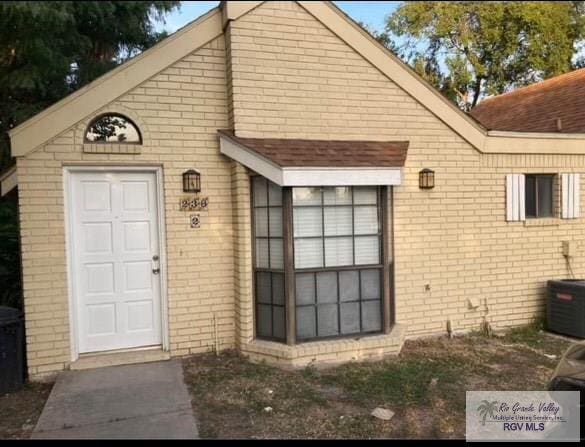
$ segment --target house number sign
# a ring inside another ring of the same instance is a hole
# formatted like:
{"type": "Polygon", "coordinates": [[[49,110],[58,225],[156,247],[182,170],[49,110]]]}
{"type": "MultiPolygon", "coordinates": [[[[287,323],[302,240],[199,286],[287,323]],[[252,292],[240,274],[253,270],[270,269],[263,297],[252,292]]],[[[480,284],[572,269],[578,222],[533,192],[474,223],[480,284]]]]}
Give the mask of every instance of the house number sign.
{"type": "Polygon", "coordinates": [[[207,197],[203,198],[197,198],[184,198],[180,200],[180,211],[206,211],[208,207],[209,200],[207,197]]]}
{"type": "MultiPolygon", "coordinates": [[[[209,199],[206,197],[202,198],[198,197],[185,197],[180,200],[180,211],[207,211],[208,207],[209,199]]],[[[200,228],[201,222],[200,214],[189,214],[189,222],[191,228],[200,228]]]]}

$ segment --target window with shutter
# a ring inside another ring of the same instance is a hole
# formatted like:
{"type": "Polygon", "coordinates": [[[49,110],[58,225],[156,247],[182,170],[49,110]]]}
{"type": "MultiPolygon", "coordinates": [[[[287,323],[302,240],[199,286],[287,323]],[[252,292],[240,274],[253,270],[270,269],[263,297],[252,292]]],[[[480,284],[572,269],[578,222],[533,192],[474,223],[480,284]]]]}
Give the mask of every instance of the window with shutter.
{"type": "Polygon", "coordinates": [[[554,175],[546,174],[530,174],[525,176],[525,214],[526,218],[546,218],[553,217],[553,195],[554,175]]]}

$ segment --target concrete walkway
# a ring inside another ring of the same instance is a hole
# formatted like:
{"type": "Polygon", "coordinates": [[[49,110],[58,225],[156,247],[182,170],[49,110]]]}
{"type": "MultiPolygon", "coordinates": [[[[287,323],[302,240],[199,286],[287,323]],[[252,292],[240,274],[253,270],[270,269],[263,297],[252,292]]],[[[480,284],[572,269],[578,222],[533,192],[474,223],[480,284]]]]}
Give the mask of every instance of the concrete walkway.
{"type": "Polygon", "coordinates": [[[33,433],[32,439],[197,439],[198,435],[188,390],[183,380],[183,373],[180,360],[121,366],[115,366],[83,371],[70,371],[60,374],[33,433]]]}

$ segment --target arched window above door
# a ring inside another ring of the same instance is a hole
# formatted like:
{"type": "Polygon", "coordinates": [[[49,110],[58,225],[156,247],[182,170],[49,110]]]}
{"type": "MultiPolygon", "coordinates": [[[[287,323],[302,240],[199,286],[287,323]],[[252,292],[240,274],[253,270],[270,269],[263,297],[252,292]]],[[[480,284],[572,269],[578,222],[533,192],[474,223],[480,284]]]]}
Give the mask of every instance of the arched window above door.
{"type": "Polygon", "coordinates": [[[84,139],[86,143],[112,143],[135,144],[142,144],[142,137],[138,126],[131,120],[122,114],[112,113],[108,113],[99,116],[92,121],[88,126],[86,130],[84,139]]]}

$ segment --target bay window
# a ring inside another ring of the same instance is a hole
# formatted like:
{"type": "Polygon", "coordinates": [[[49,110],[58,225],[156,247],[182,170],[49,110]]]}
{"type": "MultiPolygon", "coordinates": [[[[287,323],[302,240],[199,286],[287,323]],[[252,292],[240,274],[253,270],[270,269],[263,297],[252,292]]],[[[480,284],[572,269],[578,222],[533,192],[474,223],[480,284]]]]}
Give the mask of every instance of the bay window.
{"type": "Polygon", "coordinates": [[[256,330],[257,336],[269,339],[285,340],[284,262],[283,253],[283,219],[282,192],[281,188],[261,177],[253,177],[253,209],[254,213],[255,263],[256,330]]]}
{"type": "Polygon", "coordinates": [[[299,342],[327,338],[381,332],[387,327],[384,323],[389,317],[389,253],[383,249],[390,244],[384,230],[387,195],[386,187],[367,186],[353,187],[303,187],[281,188],[260,176],[252,178],[255,283],[256,337],[289,342],[299,342]]]}

